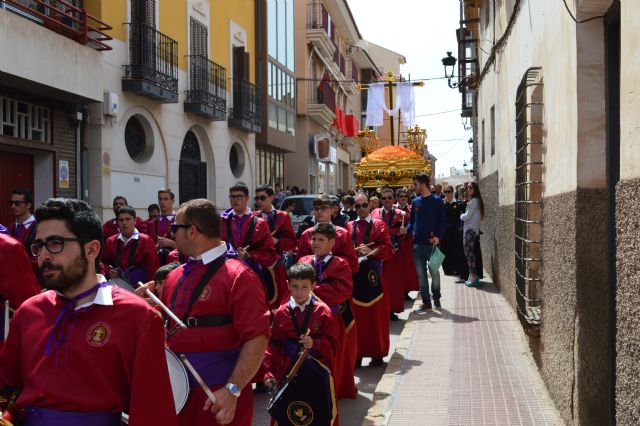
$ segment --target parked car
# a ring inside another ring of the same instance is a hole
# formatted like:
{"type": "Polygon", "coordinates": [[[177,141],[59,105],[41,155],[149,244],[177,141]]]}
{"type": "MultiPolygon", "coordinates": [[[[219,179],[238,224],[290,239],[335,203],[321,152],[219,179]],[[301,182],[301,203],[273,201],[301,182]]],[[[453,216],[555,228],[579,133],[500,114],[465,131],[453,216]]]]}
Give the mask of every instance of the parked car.
{"type": "Polygon", "coordinates": [[[292,220],[294,229],[297,233],[301,223],[305,218],[311,214],[313,207],[313,201],[317,195],[315,194],[307,194],[305,195],[294,195],[285,197],[279,209],[282,210],[287,210],[288,206],[294,205],[292,212],[292,220]]]}

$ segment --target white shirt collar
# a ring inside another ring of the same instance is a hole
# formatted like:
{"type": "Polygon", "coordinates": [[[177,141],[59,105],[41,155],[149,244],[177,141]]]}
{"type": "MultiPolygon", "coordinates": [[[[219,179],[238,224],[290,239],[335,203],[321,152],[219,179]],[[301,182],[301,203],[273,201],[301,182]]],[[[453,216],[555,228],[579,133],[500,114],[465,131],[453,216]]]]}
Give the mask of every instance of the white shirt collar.
{"type": "Polygon", "coordinates": [[[373,220],[371,215],[366,216],[368,217],[362,218],[358,218],[358,220],[364,220],[369,223],[373,220]]]}
{"type": "Polygon", "coordinates": [[[272,212],[276,210],[274,206],[272,205],[270,210],[266,211],[262,210],[261,213],[263,215],[267,215],[272,212]]]}
{"type": "Polygon", "coordinates": [[[125,247],[129,241],[135,240],[139,239],[139,236],[140,234],[136,227],[135,229],[134,227],[134,231],[132,235],[128,238],[124,237],[124,235],[120,232],[118,236],[118,240],[120,240],[124,243],[125,247]]]}
{"type": "Polygon", "coordinates": [[[238,215],[235,211],[234,209],[233,212],[233,216],[240,217],[242,217],[246,215],[250,215],[252,212],[252,210],[251,209],[247,207],[246,211],[242,215],[238,215]]]}
{"type": "MultiPolygon", "coordinates": [[[[27,219],[21,224],[26,228],[28,228],[31,224],[35,222],[35,217],[32,215],[30,215],[28,219],[27,219]]],[[[20,224],[16,219],[16,226],[20,224]]]]}
{"type": "MultiPolygon", "coordinates": [[[[113,306],[112,287],[113,285],[109,284],[103,287],[99,287],[97,291],[94,299],[85,303],[76,306],[74,310],[77,310],[88,307],[94,304],[106,306],[113,306]]],[[[96,277],[99,283],[107,281],[105,277],[100,274],[96,274],[96,277]]],[[[63,295],[59,292],[55,292],[61,295],[63,295]]]]}
{"type": "Polygon", "coordinates": [[[219,245],[213,248],[206,251],[200,255],[196,257],[196,260],[202,260],[203,264],[206,265],[223,255],[227,253],[227,247],[225,242],[221,241],[219,245]]]}
{"type": "Polygon", "coordinates": [[[294,299],[293,296],[291,296],[288,303],[290,308],[294,309],[297,307],[303,310],[310,304],[312,297],[310,293],[308,300],[307,298],[307,301],[300,305],[297,304],[294,299]]]}

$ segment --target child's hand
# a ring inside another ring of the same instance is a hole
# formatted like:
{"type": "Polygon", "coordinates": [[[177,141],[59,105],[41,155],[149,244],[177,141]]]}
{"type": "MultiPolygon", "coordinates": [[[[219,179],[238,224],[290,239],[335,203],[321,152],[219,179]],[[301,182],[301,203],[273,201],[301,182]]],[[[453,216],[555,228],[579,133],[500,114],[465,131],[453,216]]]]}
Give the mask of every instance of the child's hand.
{"type": "Polygon", "coordinates": [[[300,338],[299,342],[303,347],[303,349],[311,349],[313,346],[313,340],[310,336],[306,335],[300,338]]]}

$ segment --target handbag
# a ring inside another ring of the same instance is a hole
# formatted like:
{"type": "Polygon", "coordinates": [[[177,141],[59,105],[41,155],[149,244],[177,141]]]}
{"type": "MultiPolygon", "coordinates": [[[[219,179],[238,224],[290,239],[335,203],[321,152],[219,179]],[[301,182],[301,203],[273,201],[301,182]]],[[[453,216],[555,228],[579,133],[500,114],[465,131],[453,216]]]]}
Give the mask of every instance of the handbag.
{"type": "Polygon", "coordinates": [[[437,274],[445,258],[444,253],[440,250],[438,246],[433,245],[431,255],[428,262],[428,267],[430,272],[432,276],[437,274]]]}

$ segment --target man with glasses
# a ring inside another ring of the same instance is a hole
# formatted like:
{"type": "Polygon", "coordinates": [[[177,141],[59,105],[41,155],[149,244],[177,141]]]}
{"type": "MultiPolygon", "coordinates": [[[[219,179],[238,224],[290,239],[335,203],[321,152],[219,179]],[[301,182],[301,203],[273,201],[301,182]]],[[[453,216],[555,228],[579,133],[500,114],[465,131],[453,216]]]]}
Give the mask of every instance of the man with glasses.
{"type": "Polygon", "coordinates": [[[39,224],[35,240],[31,247],[33,255],[37,256],[45,287],[50,290],[30,298],[15,312],[9,334],[0,357],[0,387],[9,386],[23,388],[15,404],[26,411],[25,425],[120,425],[122,412],[129,412],[129,425],[141,426],[151,424],[178,425],[165,355],[165,334],[163,322],[156,310],[134,294],[109,285],[103,276],[96,273],[102,247],[102,225],[98,216],[84,201],[58,198],[49,200],[36,209],[35,215],[39,224]]]}
{"type": "MultiPolygon", "coordinates": [[[[405,238],[407,239],[406,244],[400,245],[400,256],[405,260],[404,267],[404,300],[411,301],[413,300],[408,293],[411,291],[419,291],[419,281],[413,261],[413,238],[410,232],[405,238]]],[[[405,212],[405,225],[408,224],[409,217],[411,210],[411,198],[406,189],[401,188],[396,191],[397,204],[396,202],[393,207],[405,212]]]]}
{"type": "MultiPolygon", "coordinates": [[[[332,250],[332,255],[340,257],[347,261],[351,268],[352,273],[358,272],[358,257],[355,251],[348,233],[346,229],[336,225],[336,236],[335,243],[332,250]]],[[[317,196],[313,202],[313,214],[316,224],[325,223],[332,224],[331,220],[333,204],[331,198],[327,195],[322,194],[317,196]]],[[[299,240],[297,255],[298,259],[308,255],[313,255],[312,242],[313,228],[309,228],[303,232],[299,240]]]]}
{"type": "MultiPolygon", "coordinates": [[[[414,188],[417,196],[412,203],[408,232],[413,235],[413,260],[419,281],[422,300],[422,304],[418,311],[423,311],[432,309],[427,272],[427,263],[430,259],[433,248],[439,244],[444,235],[446,227],[446,220],[443,202],[441,198],[430,192],[430,177],[424,173],[418,173],[414,178],[414,188]]],[[[437,308],[441,308],[440,276],[439,272],[432,276],[431,293],[433,297],[433,303],[437,308]]]]}
{"type": "MultiPolygon", "coordinates": [[[[382,270],[382,280],[387,286],[385,290],[389,297],[390,307],[390,317],[391,321],[398,321],[396,313],[400,313],[404,311],[404,283],[398,281],[398,277],[404,277],[404,273],[406,260],[402,255],[402,247],[409,242],[406,227],[409,217],[401,210],[394,207],[395,200],[394,191],[389,188],[384,188],[381,195],[382,207],[374,210],[371,215],[375,219],[382,220],[385,224],[390,236],[393,248],[393,256],[384,262],[382,270]]],[[[410,266],[413,267],[412,261],[410,266]]]]}
{"type": "Polygon", "coordinates": [[[362,358],[371,356],[370,366],[378,366],[383,364],[383,358],[388,354],[390,342],[389,337],[389,329],[390,313],[388,291],[382,277],[383,262],[390,258],[393,253],[391,241],[385,224],[382,220],[371,218],[369,207],[369,200],[366,194],[361,193],[356,195],[354,206],[358,216],[358,220],[349,222],[347,228],[352,243],[359,258],[359,270],[353,277],[353,312],[357,326],[358,356],[358,361],[357,365],[361,365],[362,358]]]}
{"type": "MultiPolygon", "coordinates": [[[[104,223],[103,228],[104,240],[106,241],[110,236],[116,235],[120,232],[117,221],[117,213],[120,208],[128,205],[127,199],[123,196],[117,195],[113,200],[112,206],[114,214],[116,218],[108,220],[104,223]]],[[[136,216],[135,224],[136,228],[142,232],[145,232],[146,228],[146,225],[142,219],[136,216]]]]}
{"type": "Polygon", "coordinates": [[[160,213],[158,217],[147,220],[145,224],[146,228],[146,232],[155,242],[160,265],[164,265],[169,263],[168,256],[171,251],[177,247],[172,238],[170,226],[175,220],[175,213],[173,210],[173,206],[175,199],[175,195],[171,189],[160,189],[157,194],[160,213]]]}
{"type": "MultiPolygon", "coordinates": [[[[36,218],[31,214],[32,200],[32,196],[31,192],[25,189],[16,189],[12,191],[9,203],[12,213],[15,218],[14,223],[10,224],[8,230],[10,235],[22,243],[28,252],[31,244],[35,238],[37,227],[36,218]]],[[[31,259],[31,260],[37,271],[37,259],[31,259]]]]}
{"type": "Polygon", "coordinates": [[[272,309],[276,309],[289,298],[289,294],[286,269],[284,263],[285,254],[293,252],[297,245],[297,239],[290,216],[285,212],[274,208],[273,204],[275,193],[273,188],[267,185],[263,185],[256,188],[255,193],[254,202],[256,206],[255,216],[260,217],[267,222],[272,239],[276,247],[277,252],[281,257],[273,267],[274,274],[278,291],[278,300],[269,306],[272,309]]]}
{"type": "Polygon", "coordinates": [[[249,190],[245,183],[238,182],[229,188],[229,198],[231,207],[221,214],[220,235],[246,264],[259,275],[265,287],[268,304],[274,305],[279,300],[276,284],[271,268],[280,258],[277,251],[267,223],[263,218],[254,215],[248,207],[249,199],[249,190]]]}

